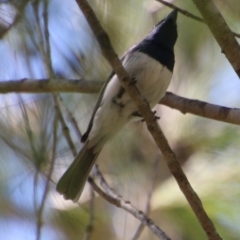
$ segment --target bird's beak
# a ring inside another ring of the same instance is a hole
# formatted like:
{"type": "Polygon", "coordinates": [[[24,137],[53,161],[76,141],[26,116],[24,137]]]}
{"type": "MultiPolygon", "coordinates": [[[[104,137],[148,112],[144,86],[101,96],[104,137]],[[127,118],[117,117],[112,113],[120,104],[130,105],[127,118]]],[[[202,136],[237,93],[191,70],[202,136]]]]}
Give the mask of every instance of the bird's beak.
{"type": "Polygon", "coordinates": [[[170,19],[174,21],[175,23],[177,20],[177,16],[178,10],[177,9],[173,10],[167,17],[166,20],[170,20],[170,19]]]}

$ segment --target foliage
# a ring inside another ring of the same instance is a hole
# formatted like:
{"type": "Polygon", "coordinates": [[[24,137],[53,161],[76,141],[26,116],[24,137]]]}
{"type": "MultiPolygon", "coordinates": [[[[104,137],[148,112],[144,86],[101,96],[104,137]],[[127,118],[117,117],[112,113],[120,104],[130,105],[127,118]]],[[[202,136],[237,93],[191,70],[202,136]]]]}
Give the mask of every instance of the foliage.
{"type": "MultiPolygon", "coordinates": [[[[62,103],[58,102],[68,128],[58,123],[55,139],[54,130],[56,103],[52,94],[9,94],[1,96],[0,129],[1,148],[0,191],[0,238],[7,239],[77,239],[88,239],[87,234],[93,239],[131,239],[140,223],[122,209],[118,209],[98,196],[94,199],[93,222],[88,223],[92,213],[89,185],[87,186],[78,205],[64,200],[55,191],[55,183],[73,159],[65,134],[68,129],[76,150],[80,149],[81,145],[69,117],[69,112],[74,116],[81,131],[85,132],[96,98],[96,94],[77,94],[61,93],[62,103]],[[55,158],[53,174],[48,176],[55,158]],[[45,186],[50,178],[49,189],[45,186]],[[44,203],[42,213],[40,205],[44,203]]],[[[5,1],[0,3],[0,44],[1,56],[0,65],[1,81],[8,81],[25,78],[41,79],[54,77],[67,79],[82,78],[89,80],[105,80],[111,69],[103,57],[88,25],[75,2],[54,0],[34,1],[5,1]],[[44,53],[51,56],[51,64],[46,63],[44,53]],[[53,77],[46,70],[49,64],[53,68],[53,77]],[[46,38],[48,27],[50,38],[46,38]]],[[[177,111],[163,106],[158,106],[157,111],[161,118],[159,122],[170,144],[182,165],[191,183],[201,199],[206,210],[224,239],[234,240],[239,238],[239,176],[239,127],[188,114],[184,115],[177,111]]],[[[112,188],[139,209],[144,211],[151,187],[154,182],[149,215],[172,239],[206,239],[204,233],[166,166],[155,144],[146,129],[144,123],[129,125],[110,143],[105,147],[98,160],[101,171],[112,188]],[[156,167],[156,157],[160,161],[156,167]]],[[[178,25],[179,36],[175,51],[176,55],[176,63],[173,79],[169,90],[181,96],[192,98],[230,107],[236,107],[240,101],[238,90],[238,80],[206,25],[179,14],[178,25]]],[[[160,19],[167,15],[170,9],[156,2],[139,0],[106,1],[90,0],[91,5],[102,25],[109,35],[115,49],[120,57],[131,46],[142,39],[160,19]]],[[[216,4],[232,30],[239,33],[240,2],[236,0],[216,0],[216,4]]],[[[192,1],[171,1],[179,7],[200,16],[192,1]]],[[[156,237],[146,228],[139,239],[156,239],[156,237]]]]}

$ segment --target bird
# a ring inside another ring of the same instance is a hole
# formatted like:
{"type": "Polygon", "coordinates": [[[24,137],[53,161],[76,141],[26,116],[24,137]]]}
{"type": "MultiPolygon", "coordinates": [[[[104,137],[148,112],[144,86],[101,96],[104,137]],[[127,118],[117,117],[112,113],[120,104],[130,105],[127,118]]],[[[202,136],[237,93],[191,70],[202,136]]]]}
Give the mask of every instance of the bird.
{"type": "MultiPolygon", "coordinates": [[[[135,104],[122,86],[116,74],[112,72],[107,83],[101,92],[100,102],[95,107],[95,113],[93,114],[86,132],[82,137],[83,146],[69,167],[57,183],[56,190],[63,195],[66,200],[78,201],[92,168],[99,154],[106,143],[112,138],[129,122],[142,119],[135,104]]],[[[149,34],[141,41],[132,47],[125,53],[121,59],[122,64],[136,86],[140,93],[148,102],[151,108],[154,108],[164,95],[170,83],[172,76],[175,62],[174,47],[178,37],[177,28],[177,10],[173,10],[169,15],[157,24],[149,34]]]]}

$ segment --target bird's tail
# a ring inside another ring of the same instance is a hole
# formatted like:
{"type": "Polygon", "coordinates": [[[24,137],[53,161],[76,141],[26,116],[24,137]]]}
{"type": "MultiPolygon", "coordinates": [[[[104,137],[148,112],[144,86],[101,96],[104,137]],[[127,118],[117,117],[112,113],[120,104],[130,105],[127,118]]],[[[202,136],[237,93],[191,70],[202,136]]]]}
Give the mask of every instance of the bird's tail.
{"type": "Polygon", "coordinates": [[[95,162],[95,161],[101,150],[97,151],[99,152],[94,152],[94,147],[88,148],[88,142],[86,142],[84,146],[78,154],[72,163],[60,179],[57,184],[56,188],[59,193],[63,195],[65,199],[70,199],[75,202],[77,202],[82,192],[84,186],[92,167],[95,162]]]}

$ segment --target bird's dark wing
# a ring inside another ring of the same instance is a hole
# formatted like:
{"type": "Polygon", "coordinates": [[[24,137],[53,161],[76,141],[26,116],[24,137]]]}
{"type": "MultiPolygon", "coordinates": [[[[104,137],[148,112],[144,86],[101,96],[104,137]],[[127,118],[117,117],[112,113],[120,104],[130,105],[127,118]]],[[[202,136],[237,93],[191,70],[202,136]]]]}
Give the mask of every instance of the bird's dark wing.
{"type": "MultiPolygon", "coordinates": [[[[82,135],[81,142],[85,142],[87,139],[92,128],[94,119],[97,111],[100,105],[106,88],[108,84],[112,78],[115,74],[116,73],[112,70],[107,79],[102,87],[98,96],[97,102],[96,103],[91,117],[89,122],[88,127],[85,133],[82,135]]],[[[126,57],[128,52],[126,52],[120,59],[122,63],[124,61],[126,57]]]]}

